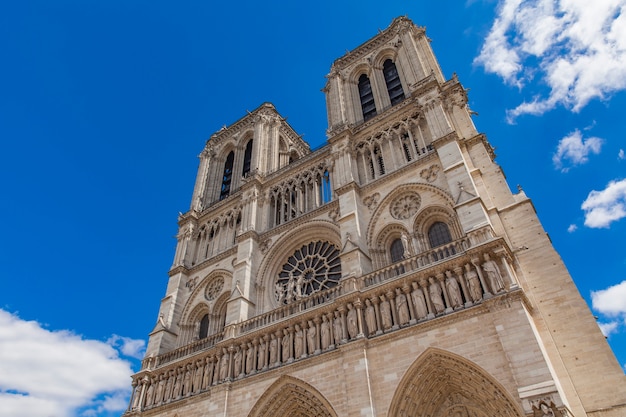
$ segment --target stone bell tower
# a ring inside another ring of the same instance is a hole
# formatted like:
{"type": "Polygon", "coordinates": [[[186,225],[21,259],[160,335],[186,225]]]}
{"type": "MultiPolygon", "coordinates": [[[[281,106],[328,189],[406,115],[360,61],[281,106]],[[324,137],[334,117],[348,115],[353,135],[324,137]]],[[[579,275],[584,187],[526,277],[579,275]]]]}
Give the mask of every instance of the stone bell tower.
{"type": "Polygon", "coordinates": [[[269,102],[212,135],[200,155],[200,164],[189,211],[179,217],[178,243],[166,290],[140,372],[133,376],[133,393],[126,416],[282,416],[557,417],[574,416],[617,417],[626,415],[626,378],[523,191],[511,193],[485,135],[476,132],[468,110],[466,91],[455,76],[446,81],[423,29],[403,16],[394,20],[389,27],[333,63],[324,88],[328,116],[327,145],[313,152],[269,102]]]}

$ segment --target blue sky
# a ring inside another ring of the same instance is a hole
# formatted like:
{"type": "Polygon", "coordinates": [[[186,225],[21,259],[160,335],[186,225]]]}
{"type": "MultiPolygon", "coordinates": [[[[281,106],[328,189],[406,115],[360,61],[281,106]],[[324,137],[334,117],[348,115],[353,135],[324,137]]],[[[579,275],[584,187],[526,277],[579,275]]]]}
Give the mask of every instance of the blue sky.
{"type": "Polygon", "coordinates": [[[208,136],[268,100],[314,148],[324,143],[327,124],[323,88],[332,61],[372,37],[399,15],[406,15],[426,30],[446,78],[456,72],[468,92],[475,125],[492,142],[512,190],[519,184],[533,201],[542,223],[604,331],[622,367],[626,364],[626,175],[626,123],[623,115],[626,101],[626,0],[586,1],[414,1],[278,2],[200,2],[55,0],[0,3],[0,147],[0,263],[0,417],[118,416],[126,407],[131,373],[137,370],[148,333],[154,325],[174,254],[177,214],[188,209],[200,153],[208,136]]]}

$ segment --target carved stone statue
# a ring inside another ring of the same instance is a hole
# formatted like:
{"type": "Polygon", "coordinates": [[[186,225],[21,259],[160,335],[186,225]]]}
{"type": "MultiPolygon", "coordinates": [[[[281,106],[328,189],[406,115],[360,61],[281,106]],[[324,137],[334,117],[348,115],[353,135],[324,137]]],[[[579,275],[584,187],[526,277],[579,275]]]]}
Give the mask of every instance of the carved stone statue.
{"type": "Polygon", "coordinates": [[[497,265],[494,261],[490,260],[489,254],[485,252],[484,257],[485,261],[482,265],[482,267],[485,272],[487,276],[492,290],[494,294],[500,292],[504,290],[504,282],[501,275],[500,271],[497,265]]]}
{"type": "Polygon", "coordinates": [[[176,376],[175,375],[175,371],[170,369],[169,374],[167,380],[164,397],[164,401],[168,401],[171,400],[172,396],[174,381],[176,376]]]}
{"type": "Polygon", "coordinates": [[[154,402],[154,404],[159,404],[163,401],[163,397],[165,389],[166,379],[166,374],[161,374],[159,377],[158,388],[157,386],[156,394],[154,402]]]}
{"type": "Polygon", "coordinates": [[[278,343],[276,338],[274,334],[272,334],[269,346],[270,356],[270,365],[274,365],[278,360],[278,357],[277,353],[278,349],[278,343]]]}
{"type": "Polygon", "coordinates": [[[297,359],[303,356],[304,352],[304,333],[301,327],[297,324],[295,326],[294,342],[295,348],[295,358],[297,359]]]}
{"type": "Polygon", "coordinates": [[[396,304],[398,315],[399,324],[404,325],[408,323],[410,319],[410,316],[406,297],[399,287],[396,290],[396,304]]]}
{"type": "Polygon", "coordinates": [[[222,381],[228,378],[229,359],[229,355],[226,349],[224,348],[223,347],[222,355],[220,361],[220,381],[222,381]]]}
{"type": "Polygon", "coordinates": [[[266,366],[266,355],[267,343],[265,339],[261,338],[259,345],[258,354],[258,368],[256,369],[264,369],[266,366]]]}
{"type": "Polygon", "coordinates": [[[473,270],[468,262],[465,266],[465,276],[468,286],[468,290],[473,302],[477,302],[482,299],[482,291],[480,283],[477,272],[474,269],[473,270]]]}
{"type": "Polygon", "coordinates": [[[410,249],[408,235],[407,237],[406,233],[402,233],[401,236],[401,244],[402,242],[404,252],[403,253],[403,258],[405,259],[410,258],[412,254],[411,253],[410,249]]]}
{"type": "Polygon", "coordinates": [[[383,330],[387,330],[391,328],[393,324],[392,319],[391,310],[389,302],[385,297],[385,294],[380,296],[381,301],[380,306],[380,311],[383,330]]]}
{"type": "Polygon", "coordinates": [[[458,283],[450,271],[446,271],[446,278],[445,282],[446,288],[448,292],[449,300],[452,308],[456,308],[461,307],[463,303],[462,300],[461,294],[458,283]]]}
{"type": "Polygon", "coordinates": [[[416,315],[418,320],[423,318],[427,316],[428,312],[427,307],[425,301],[423,292],[421,288],[419,288],[417,283],[413,281],[412,286],[413,290],[411,293],[411,297],[415,310],[416,315]]]}
{"type": "Polygon", "coordinates": [[[330,346],[331,342],[330,337],[330,323],[327,318],[325,314],[322,317],[321,330],[320,328],[321,336],[321,346],[322,350],[326,349],[330,346]]]}
{"type": "Polygon", "coordinates": [[[335,341],[335,345],[339,345],[344,338],[343,326],[342,319],[339,312],[337,311],[336,310],[334,314],[333,329],[335,341]]]}
{"type": "Polygon", "coordinates": [[[210,386],[212,382],[211,379],[213,372],[213,361],[211,357],[207,357],[205,361],[204,369],[204,373],[202,383],[202,389],[206,389],[210,386]]]}
{"type": "Polygon", "coordinates": [[[376,332],[377,328],[376,323],[375,311],[374,307],[371,302],[370,299],[366,299],[365,304],[366,302],[365,315],[365,320],[366,322],[368,335],[372,335],[376,332]]]}
{"type": "Polygon", "coordinates": [[[183,382],[183,395],[186,396],[191,395],[192,389],[193,366],[192,364],[188,364],[186,368],[186,369],[183,382]]]}
{"type": "Polygon", "coordinates": [[[303,293],[304,279],[304,275],[300,274],[297,279],[296,281],[295,296],[298,300],[302,298],[304,294],[303,293]]]}
{"type": "Polygon", "coordinates": [[[234,357],[234,375],[235,377],[239,376],[242,372],[242,363],[243,355],[241,349],[238,347],[236,350],[234,357]]]}
{"type": "Polygon", "coordinates": [[[250,374],[253,370],[254,362],[254,349],[253,344],[249,342],[247,345],[245,370],[246,374],[250,374]]]}
{"type": "Polygon", "coordinates": [[[314,323],[310,320],[308,321],[307,340],[307,345],[309,354],[313,354],[316,350],[316,337],[317,331],[315,323],[314,323]]]}
{"type": "Polygon", "coordinates": [[[292,302],[295,294],[295,281],[291,273],[289,279],[287,283],[287,288],[285,297],[288,304],[292,302]]]}
{"type": "Polygon", "coordinates": [[[193,390],[196,394],[197,393],[201,390],[202,386],[202,384],[203,368],[204,368],[202,360],[198,360],[197,359],[196,364],[194,371],[193,384],[193,390]]]}
{"type": "Polygon", "coordinates": [[[347,315],[347,328],[350,339],[353,339],[357,337],[358,331],[357,314],[355,309],[351,303],[347,305],[348,310],[347,315]]]}
{"type": "Polygon", "coordinates": [[[429,284],[429,293],[432,304],[434,309],[437,314],[443,312],[445,308],[445,305],[442,296],[442,291],[441,287],[437,281],[431,276],[429,279],[430,286],[429,284]]]}
{"type": "Polygon", "coordinates": [[[279,305],[283,303],[285,295],[285,288],[279,282],[275,282],[275,296],[276,300],[279,305]]]}
{"type": "Polygon", "coordinates": [[[181,366],[178,370],[174,384],[173,392],[172,395],[172,399],[179,398],[181,395],[183,375],[184,374],[184,370],[181,366]]]}
{"type": "Polygon", "coordinates": [[[290,343],[291,345],[290,335],[287,329],[285,329],[283,334],[282,341],[282,360],[283,362],[287,362],[289,360],[290,356],[290,343]]]}
{"type": "Polygon", "coordinates": [[[137,383],[137,384],[134,389],[133,398],[133,402],[132,409],[138,409],[140,404],[141,397],[142,385],[141,383],[137,383]]]}
{"type": "Polygon", "coordinates": [[[156,382],[156,377],[153,376],[150,381],[150,383],[146,392],[145,402],[144,400],[145,407],[150,407],[153,403],[153,399],[155,390],[156,382]]]}

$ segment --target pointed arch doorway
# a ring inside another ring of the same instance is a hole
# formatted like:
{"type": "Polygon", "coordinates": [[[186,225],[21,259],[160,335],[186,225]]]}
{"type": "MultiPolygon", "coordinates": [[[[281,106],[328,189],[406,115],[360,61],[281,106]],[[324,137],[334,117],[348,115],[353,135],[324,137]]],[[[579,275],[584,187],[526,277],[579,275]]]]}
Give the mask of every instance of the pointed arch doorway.
{"type": "Polygon", "coordinates": [[[439,349],[429,348],[409,368],[402,379],[393,397],[387,417],[523,417],[524,414],[513,398],[495,378],[474,363],[457,355],[439,349]]]}
{"type": "Polygon", "coordinates": [[[283,376],[273,383],[260,398],[252,409],[248,417],[274,417],[278,416],[301,417],[337,417],[337,415],[328,401],[312,386],[298,379],[287,376],[283,376]]]}

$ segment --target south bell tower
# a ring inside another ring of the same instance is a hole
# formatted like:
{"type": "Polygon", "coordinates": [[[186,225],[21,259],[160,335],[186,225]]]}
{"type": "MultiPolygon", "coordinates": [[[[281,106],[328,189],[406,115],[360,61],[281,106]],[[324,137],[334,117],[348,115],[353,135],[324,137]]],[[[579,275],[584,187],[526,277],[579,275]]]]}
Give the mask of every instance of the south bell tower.
{"type": "Polygon", "coordinates": [[[325,90],[328,116],[327,145],[313,152],[271,104],[265,104],[211,136],[202,152],[190,210],[179,217],[178,245],[156,325],[151,334],[141,371],[135,375],[127,416],[396,416],[469,417],[514,416],[577,416],[618,417],[626,414],[625,377],[524,193],[511,194],[486,137],[476,131],[468,111],[466,92],[455,77],[445,80],[423,30],[402,16],[381,33],[332,63],[325,90]]]}

